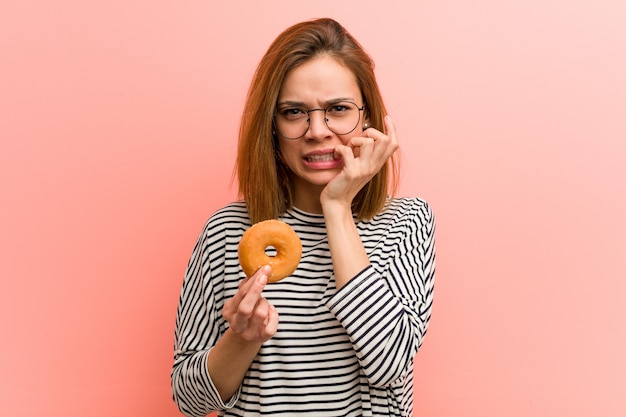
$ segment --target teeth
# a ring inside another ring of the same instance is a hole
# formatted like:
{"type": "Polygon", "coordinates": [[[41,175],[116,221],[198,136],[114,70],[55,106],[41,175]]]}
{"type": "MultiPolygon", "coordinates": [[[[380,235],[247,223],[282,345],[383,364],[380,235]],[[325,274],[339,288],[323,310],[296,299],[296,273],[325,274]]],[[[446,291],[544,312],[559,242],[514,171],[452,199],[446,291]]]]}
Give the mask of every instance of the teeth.
{"type": "Polygon", "coordinates": [[[334,155],[329,153],[330,154],[311,155],[306,157],[306,160],[310,162],[320,162],[333,161],[334,159],[334,155]]]}

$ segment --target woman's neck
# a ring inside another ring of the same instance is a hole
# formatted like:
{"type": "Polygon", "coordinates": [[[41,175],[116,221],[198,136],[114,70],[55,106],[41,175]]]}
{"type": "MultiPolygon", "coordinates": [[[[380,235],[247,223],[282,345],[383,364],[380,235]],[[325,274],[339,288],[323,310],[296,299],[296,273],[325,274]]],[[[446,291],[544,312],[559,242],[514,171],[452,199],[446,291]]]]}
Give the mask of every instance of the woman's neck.
{"type": "Polygon", "coordinates": [[[310,184],[307,186],[296,187],[293,204],[294,206],[303,211],[314,214],[323,214],[322,207],[320,201],[320,196],[324,186],[319,186],[310,184]]]}

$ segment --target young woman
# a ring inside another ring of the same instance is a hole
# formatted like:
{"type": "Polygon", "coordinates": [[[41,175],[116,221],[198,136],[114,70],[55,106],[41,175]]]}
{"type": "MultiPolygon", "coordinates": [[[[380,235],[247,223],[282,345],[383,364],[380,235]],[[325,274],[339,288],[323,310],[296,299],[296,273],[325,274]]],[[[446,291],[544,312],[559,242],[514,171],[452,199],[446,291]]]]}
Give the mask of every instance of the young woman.
{"type": "Polygon", "coordinates": [[[241,123],[237,163],[241,199],[215,212],[206,224],[193,251],[182,288],[175,333],[175,360],[171,376],[174,398],[180,410],[188,416],[203,416],[214,410],[225,416],[283,415],[340,416],[411,416],[413,359],[426,334],[431,312],[435,263],[434,244],[434,220],[429,206],[421,199],[388,197],[395,189],[397,174],[395,155],[398,145],[394,124],[387,115],[373,72],[373,62],[356,40],[333,19],[320,19],[296,24],[277,37],[261,61],[252,82],[241,123]],[[267,284],[269,265],[246,278],[236,256],[240,238],[253,223],[276,218],[290,225],[300,237],[304,249],[298,268],[292,275],[276,283],[267,284]]]}

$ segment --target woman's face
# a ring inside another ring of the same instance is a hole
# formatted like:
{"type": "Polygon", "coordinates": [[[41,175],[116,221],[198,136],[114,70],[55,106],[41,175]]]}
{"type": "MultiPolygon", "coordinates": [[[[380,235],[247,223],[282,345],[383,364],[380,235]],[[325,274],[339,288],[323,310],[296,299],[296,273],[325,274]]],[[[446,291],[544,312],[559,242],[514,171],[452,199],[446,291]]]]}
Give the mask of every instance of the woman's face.
{"type": "MultiPolygon", "coordinates": [[[[279,128],[277,133],[282,159],[294,174],[293,178],[295,197],[294,206],[309,211],[319,211],[319,197],[324,186],[340,172],[343,165],[341,160],[335,158],[334,149],[338,144],[346,144],[352,136],[362,135],[364,119],[363,111],[359,111],[360,119],[355,129],[349,133],[340,135],[330,130],[324,120],[324,111],[314,111],[308,114],[310,120],[308,130],[300,139],[287,139],[281,136],[279,128]]],[[[288,73],[279,92],[277,103],[277,111],[285,108],[322,109],[326,108],[331,104],[341,100],[355,103],[358,107],[363,108],[362,95],[354,74],[331,57],[322,55],[307,62],[288,73]]]]}

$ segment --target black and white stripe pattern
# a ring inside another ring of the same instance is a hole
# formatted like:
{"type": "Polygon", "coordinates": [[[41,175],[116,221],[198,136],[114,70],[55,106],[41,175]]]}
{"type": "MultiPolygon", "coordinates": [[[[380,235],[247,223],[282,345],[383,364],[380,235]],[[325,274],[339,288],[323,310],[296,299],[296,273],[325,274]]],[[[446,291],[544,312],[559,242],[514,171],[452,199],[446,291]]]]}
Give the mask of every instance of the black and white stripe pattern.
{"type": "Polygon", "coordinates": [[[293,275],[266,287],[263,294],[277,309],[280,319],[277,334],[264,344],[248,372],[237,394],[226,404],[222,402],[206,370],[206,356],[229,325],[220,314],[225,301],[234,295],[244,275],[238,263],[237,246],[243,233],[251,225],[243,202],[233,203],[216,212],[208,221],[192,253],[183,284],[176,323],[174,366],[172,372],[173,396],[181,411],[188,416],[203,416],[214,410],[225,416],[281,415],[348,416],[410,416],[412,411],[412,375],[413,359],[426,333],[431,313],[435,264],[434,239],[434,220],[429,206],[421,199],[390,199],[387,209],[370,221],[358,222],[357,226],[370,260],[371,264],[340,289],[336,289],[323,216],[306,213],[296,209],[289,210],[281,219],[292,226],[304,244],[301,262],[293,275]]]}

